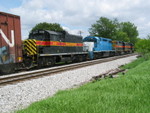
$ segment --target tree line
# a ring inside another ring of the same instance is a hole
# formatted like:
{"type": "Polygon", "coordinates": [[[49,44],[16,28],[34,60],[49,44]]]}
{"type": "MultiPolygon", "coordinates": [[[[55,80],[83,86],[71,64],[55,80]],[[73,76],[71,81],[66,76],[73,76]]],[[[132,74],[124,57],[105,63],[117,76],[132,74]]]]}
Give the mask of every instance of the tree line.
{"type": "Polygon", "coordinates": [[[121,41],[130,42],[135,44],[136,40],[137,42],[138,32],[137,28],[133,23],[129,22],[120,22],[116,19],[114,19],[112,20],[105,17],[100,17],[99,20],[96,21],[96,23],[92,24],[91,28],[89,29],[89,33],[92,35],[102,37],[109,38],[113,40],[117,40],[121,41]]]}
{"type": "MultiPolygon", "coordinates": [[[[89,27],[89,31],[90,35],[102,37],[107,38],[114,40],[124,41],[126,42],[130,42],[135,44],[135,43],[137,40],[138,32],[137,28],[133,23],[129,22],[121,22],[121,23],[116,19],[114,19],[112,20],[105,17],[100,17],[99,20],[96,21],[96,23],[92,24],[90,29],[89,27]]],[[[61,25],[57,23],[49,23],[43,22],[38,24],[34,27],[33,27],[31,31],[37,30],[39,29],[48,30],[57,31],[61,31],[65,30],[61,27],[61,25]]]]}

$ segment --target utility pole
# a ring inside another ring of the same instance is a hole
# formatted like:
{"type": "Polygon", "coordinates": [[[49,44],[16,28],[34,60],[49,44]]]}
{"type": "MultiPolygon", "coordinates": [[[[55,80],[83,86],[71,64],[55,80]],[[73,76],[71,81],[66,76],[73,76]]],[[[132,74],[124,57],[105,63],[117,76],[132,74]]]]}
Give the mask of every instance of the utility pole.
{"type": "Polygon", "coordinates": [[[79,30],[78,32],[80,36],[82,35],[83,31],[79,30]]]}

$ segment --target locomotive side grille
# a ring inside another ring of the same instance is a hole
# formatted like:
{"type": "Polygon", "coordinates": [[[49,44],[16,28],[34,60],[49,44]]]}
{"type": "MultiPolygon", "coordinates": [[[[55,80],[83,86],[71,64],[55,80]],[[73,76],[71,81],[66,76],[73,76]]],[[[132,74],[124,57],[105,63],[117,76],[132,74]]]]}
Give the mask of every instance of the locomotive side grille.
{"type": "Polygon", "coordinates": [[[29,39],[27,40],[25,40],[24,43],[24,50],[27,55],[33,55],[37,54],[36,41],[37,40],[29,39]]]}

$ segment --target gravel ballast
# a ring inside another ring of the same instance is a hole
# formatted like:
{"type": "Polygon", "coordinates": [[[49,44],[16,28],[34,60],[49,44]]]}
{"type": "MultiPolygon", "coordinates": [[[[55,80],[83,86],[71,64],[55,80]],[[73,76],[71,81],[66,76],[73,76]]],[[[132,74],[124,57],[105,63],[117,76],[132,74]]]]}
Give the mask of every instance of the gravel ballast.
{"type": "Polygon", "coordinates": [[[0,113],[5,113],[5,112],[9,113],[14,111],[20,109],[24,108],[28,106],[32,103],[39,100],[44,99],[55,94],[57,91],[66,89],[81,85],[83,83],[90,81],[92,77],[97,76],[106,72],[117,68],[122,65],[129,63],[134,60],[137,59],[135,54],[135,56],[130,57],[118,59],[113,61],[108,62],[85,67],[77,69],[64,72],[52,75],[53,76],[48,76],[23,82],[12,85],[2,86],[0,88],[0,113]]]}

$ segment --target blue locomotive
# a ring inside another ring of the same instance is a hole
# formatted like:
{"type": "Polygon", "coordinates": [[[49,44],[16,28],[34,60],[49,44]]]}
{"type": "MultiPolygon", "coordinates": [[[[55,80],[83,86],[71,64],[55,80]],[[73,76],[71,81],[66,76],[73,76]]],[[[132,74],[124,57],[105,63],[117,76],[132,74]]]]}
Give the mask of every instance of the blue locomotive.
{"type": "Polygon", "coordinates": [[[111,39],[99,37],[93,36],[88,36],[83,39],[84,45],[84,51],[88,51],[89,53],[90,60],[91,59],[95,59],[103,57],[110,56],[119,55],[127,53],[132,53],[133,51],[133,44],[121,41],[112,41],[111,39]]]}
{"type": "Polygon", "coordinates": [[[95,59],[100,58],[106,56],[110,56],[114,54],[115,52],[113,49],[112,44],[112,40],[107,38],[98,37],[94,36],[88,36],[83,39],[84,45],[84,50],[89,52],[90,59],[95,59]]]}

